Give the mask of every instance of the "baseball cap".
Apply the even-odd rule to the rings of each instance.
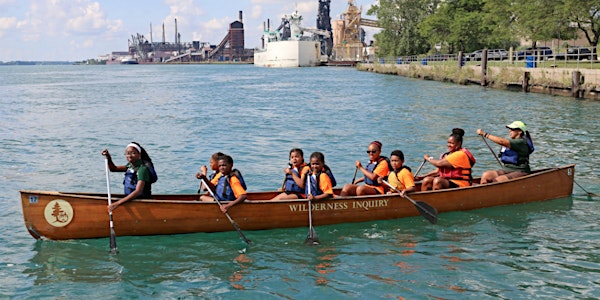
[[[506,125],[507,128],[512,129],[519,129],[524,132],[526,131],[526,124],[524,122],[520,121],[515,121],[508,125]]]

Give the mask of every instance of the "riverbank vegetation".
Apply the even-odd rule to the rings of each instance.
[[[538,42],[556,39],[567,41],[583,35],[595,52],[600,36],[600,2],[596,0],[447,0],[381,0],[370,8],[366,14],[376,16],[383,30],[374,36],[378,57],[413,55],[434,52],[448,53],[469,52],[485,48],[517,48],[524,39],[534,48]]]

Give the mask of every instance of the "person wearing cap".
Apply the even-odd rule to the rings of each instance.
[[[481,129],[477,129],[477,134],[501,146],[500,155],[500,160],[503,164],[503,168],[499,170],[489,170],[484,172],[481,177],[481,184],[506,181],[515,178],[521,177],[531,173],[529,162],[529,156],[534,150],[533,142],[524,122],[520,121],[515,121],[505,127],[509,129],[509,139],[489,134]]]
[[[124,186],[124,191],[125,197],[120,199],[117,201],[112,203],[108,206],[108,210],[112,211],[122,204],[130,200],[137,198],[151,198],[151,185],[153,181],[153,176],[156,176],[153,169],[152,161],[146,151],[137,142],[132,142],[126,146],[125,155],[128,162],[127,164],[118,166],[113,163],[109,150],[105,149],[101,153],[107,158],[108,162],[109,170],[113,172],[125,172],[125,178],[123,182]]]

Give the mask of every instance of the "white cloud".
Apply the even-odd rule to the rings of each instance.
[[[44,0],[42,1],[33,1],[30,6],[23,19],[18,22],[17,27],[23,34],[25,41],[33,41],[37,40],[43,36],[57,36],[68,37],[74,35],[85,34],[104,33],[108,34],[121,31],[122,25],[122,20],[111,20],[107,18],[99,3],[86,0],[78,0],[74,1],[64,0]]]
[[[206,13],[200,8],[200,5],[196,4],[194,0],[164,0],[165,4],[169,6],[169,14],[162,20],[165,25],[165,29],[166,41],[174,41],[175,35],[175,18],[177,21],[177,30],[181,37],[182,42],[188,41],[190,38],[194,39],[199,36],[196,29],[199,27],[199,18]],[[162,26],[161,28],[161,35],[162,33]]]
[[[13,17],[11,18],[0,18],[0,38],[1,38],[8,32],[14,29],[17,25],[17,19]]]
[[[252,19],[256,19],[261,17],[263,12],[263,7],[260,5],[253,5],[251,11],[250,15]]]
[[[104,11],[100,8],[100,4],[96,2],[92,3],[83,3],[85,6],[74,7],[71,11],[76,12],[71,18],[67,19],[66,26],[67,31],[72,32],[87,33],[91,32],[114,31],[120,30],[122,22],[121,20],[110,20],[106,19]]]
[[[17,18],[13,17],[0,17],[0,31],[2,31],[15,28],[17,24]]]

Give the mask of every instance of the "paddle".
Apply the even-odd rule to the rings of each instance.
[[[501,162],[498,158],[497,156],[486,140],[484,136],[481,136],[481,137],[494,157],[497,161],[502,168],[503,166]]]
[[[225,214],[240,236],[243,241],[249,245],[251,244],[251,241],[245,237],[238,225],[230,216],[227,212],[223,213]],[[205,179],[200,179],[202,184],[204,184],[206,188],[213,198],[217,203],[219,207],[223,207],[220,201],[215,196],[213,192],[208,185],[204,180]]]
[[[430,223],[435,224],[437,223],[437,210],[426,203],[421,201],[416,201],[412,199],[406,195],[402,196],[411,202],[417,209],[423,217],[427,219]],[[385,180],[383,180],[384,183],[397,192],[399,193],[402,191],[400,191]]]
[[[416,178],[419,173],[426,162],[427,161],[425,158],[418,168],[414,176]]]
[[[116,241],[116,234],[114,228],[112,211],[109,212],[109,216],[110,222],[109,221],[110,231],[110,243],[109,241],[111,255],[112,254],[116,254],[118,253]],[[107,184],[107,193],[108,205],[112,204],[110,186],[109,169],[108,158],[105,157],[106,180]]]
[[[358,171],[358,167],[356,167],[353,178],[351,182],[351,184],[354,184],[357,174]]]
[[[309,223],[309,231],[307,237],[305,241],[305,244],[310,245],[317,245],[319,244],[318,237],[317,233],[316,233],[312,224],[312,205],[311,200],[308,200]],[[309,194],[311,194],[310,173],[307,178],[307,186],[308,192],[307,199]]]

